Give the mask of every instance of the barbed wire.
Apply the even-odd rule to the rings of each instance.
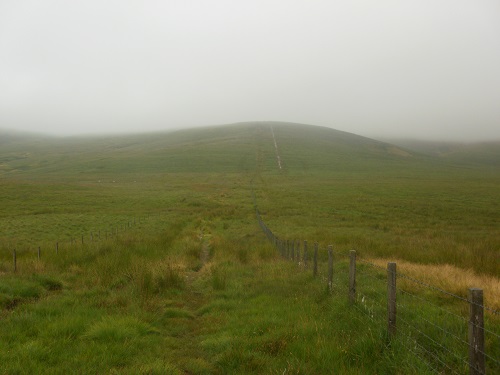
[[[429,324],[438,329],[444,333],[452,337],[456,340],[465,345],[469,346],[469,343],[462,338],[451,332],[443,328],[437,324],[432,322],[429,320],[419,315],[419,316],[415,317],[424,321]],[[409,311],[404,304],[397,303],[397,306],[403,308],[401,309]]]
[[[397,277],[405,279],[413,282],[420,285],[434,290],[462,301],[468,303],[481,307],[495,315],[499,315],[500,311],[495,309],[490,308],[482,304],[475,303],[475,302],[468,299],[447,291],[414,278],[401,273],[397,271]]]
[[[381,266],[375,264],[362,258],[357,257],[357,259],[356,260],[369,265],[382,271],[387,272],[387,268],[385,268]]]
[[[461,375],[460,374],[460,373],[453,369],[440,358],[435,354],[416,341],[416,339],[407,334],[403,331],[404,332],[398,332],[401,334],[411,341],[428,355],[428,356],[433,358],[443,365],[445,367],[452,371],[453,373]],[[427,361],[424,358],[404,344],[403,344],[413,352],[414,352],[417,357],[419,358],[430,367],[437,373],[441,373],[443,372],[435,368]]]
[[[410,346],[403,343],[403,346],[413,353],[415,357],[421,360],[421,362],[425,364],[429,369],[435,373],[439,373],[440,371],[434,367],[427,361],[416,351]],[[420,345],[418,343],[414,343],[415,345],[420,347]],[[426,349],[422,348],[423,349],[425,350]]]
[[[398,290],[402,293],[410,296],[413,298],[417,299],[430,305],[448,314],[458,318],[468,323],[468,319],[464,317],[450,311],[449,310],[438,305],[425,298],[412,293],[405,290],[399,287],[397,287],[397,291]]]
[[[462,362],[463,358],[454,353],[443,345],[439,343],[433,339],[428,335],[417,328],[404,319],[400,317],[397,319],[407,326],[426,338],[436,346],[442,349],[457,359]],[[451,370],[452,370],[450,367],[440,360],[440,362],[444,364],[445,366]],[[436,354],[435,358],[439,358]]]

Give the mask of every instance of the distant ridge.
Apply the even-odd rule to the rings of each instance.
[[[151,173],[177,173],[210,172],[219,173],[251,171],[258,167],[260,171],[276,173],[279,168],[276,153],[277,146],[283,173],[321,173],[334,170],[345,173],[360,172],[368,170],[409,170],[414,167],[427,168],[444,163],[474,164],[492,166],[500,165],[500,148],[495,144],[488,145],[480,144],[440,155],[413,150],[409,147],[380,141],[327,127],[275,121],[255,121],[149,133],[76,137],[58,137],[22,132],[0,130],[0,176],[4,173],[11,173],[32,178],[42,175],[47,178],[61,169],[69,169],[76,175],[84,176],[93,174],[106,176],[116,173],[136,172]]]
[[[474,142],[470,143],[458,142],[428,141],[407,139],[386,140],[412,151],[441,158],[440,159],[461,163],[487,165],[500,167],[500,140],[490,141]]]

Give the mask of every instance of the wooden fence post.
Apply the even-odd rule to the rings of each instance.
[[[16,249],[14,249],[13,252],[13,266],[14,272],[17,272],[17,258]]]
[[[59,246],[58,247],[58,242],[56,242],[56,254],[58,254],[58,250]]]
[[[38,260],[40,260],[41,256],[41,249],[39,245],[37,254]]]
[[[474,375],[485,374],[486,370],[485,371],[484,338],[484,320],[483,297],[483,290],[478,288],[468,288],[469,312],[468,334],[469,346],[469,374]]]
[[[354,304],[356,299],[356,251],[351,249],[350,253],[350,257],[349,278],[349,300],[351,304]]]
[[[333,247],[334,246],[330,245],[328,247],[328,286],[330,291],[332,291],[333,287]]]
[[[389,262],[387,268],[388,293],[388,297],[387,301],[388,305],[388,332],[390,337],[396,335],[396,263],[392,262]]]
[[[316,277],[318,272],[318,244],[316,241],[314,244],[313,267],[313,276]]]
[[[294,261],[295,257],[295,240],[291,240],[291,260]]]
[[[304,244],[303,247],[304,245],[303,255],[304,267],[306,267],[307,269],[308,255],[307,250],[308,252],[307,245],[307,240],[304,240]]]

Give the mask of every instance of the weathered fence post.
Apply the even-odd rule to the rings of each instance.
[[[313,276],[316,277],[318,272],[318,244],[316,241],[314,244],[313,267]]]
[[[303,247],[304,245],[303,255],[304,267],[308,268],[307,267],[308,258],[307,247],[307,240],[304,240],[304,244]]]
[[[468,337],[469,343],[469,373],[472,375],[485,374],[484,335],[484,320],[483,297],[483,290],[478,288],[471,288],[468,290],[469,310]]]
[[[334,246],[330,245],[328,247],[328,286],[330,291],[332,291],[333,287],[333,247]]]
[[[396,335],[396,263],[392,262],[389,262],[387,267],[388,295],[388,301],[387,299],[388,307],[388,332],[390,337]]]
[[[14,272],[17,272],[17,258],[16,249],[14,249],[13,252],[13,266]]]
[[[59,246],[58,247],[58,242],[56,242],[56,254],[58,254],[58,250]]]
[[[349,302],[354,305],[356,298],[356,251],[351,249],[350,254],[349,279]]]

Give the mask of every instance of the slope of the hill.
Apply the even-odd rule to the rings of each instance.
[[[263,170],[275,170],[275,152],[271,130],[271,126],[275,133],[278,150],[288,171],[293,167],[294,171],[348,170],[363,168],[382,162],[395,163],[414,161],[422,158],[396,146],[328,128],[287,123],[269,122],[250,122],[236,124],[148,134],[92,137],[44,138],[18,135],[14,138],[2,137],[3,141],[0,150],[0,175],[14,175],[19,178],[32,178],[37,176],[54,177],[65,171],[85,180],[85,175],[103,178],[113,178],[112,174],[135,173],[203,172],[242,172],[254,169],[256,158],[265,164],[260,165]]]
[[[465,143],[449,142],[427,141],[407,139],[395,139],[386,141],[412,151],[436,157],[451,162],[469,165],[481,165],[495,167],[500,167],[500,140],[495,140],[484,142]]]
[[[18,177],[52,177],[60,175],[62,170],[84,179],[86,175],[112,179],[116,175],[134,173],[201,172],[205,171],[222,172],[239,171],[249,168],[249,161],[253,166],[254,148],[254,129],[250,126],[239,126],[237,127],[216,127],[169,132],[132,135],[89,137],[48,138],[43,142],[35,141],[31,138],[4,143],[0,150],[0,174],[12,174]]]

